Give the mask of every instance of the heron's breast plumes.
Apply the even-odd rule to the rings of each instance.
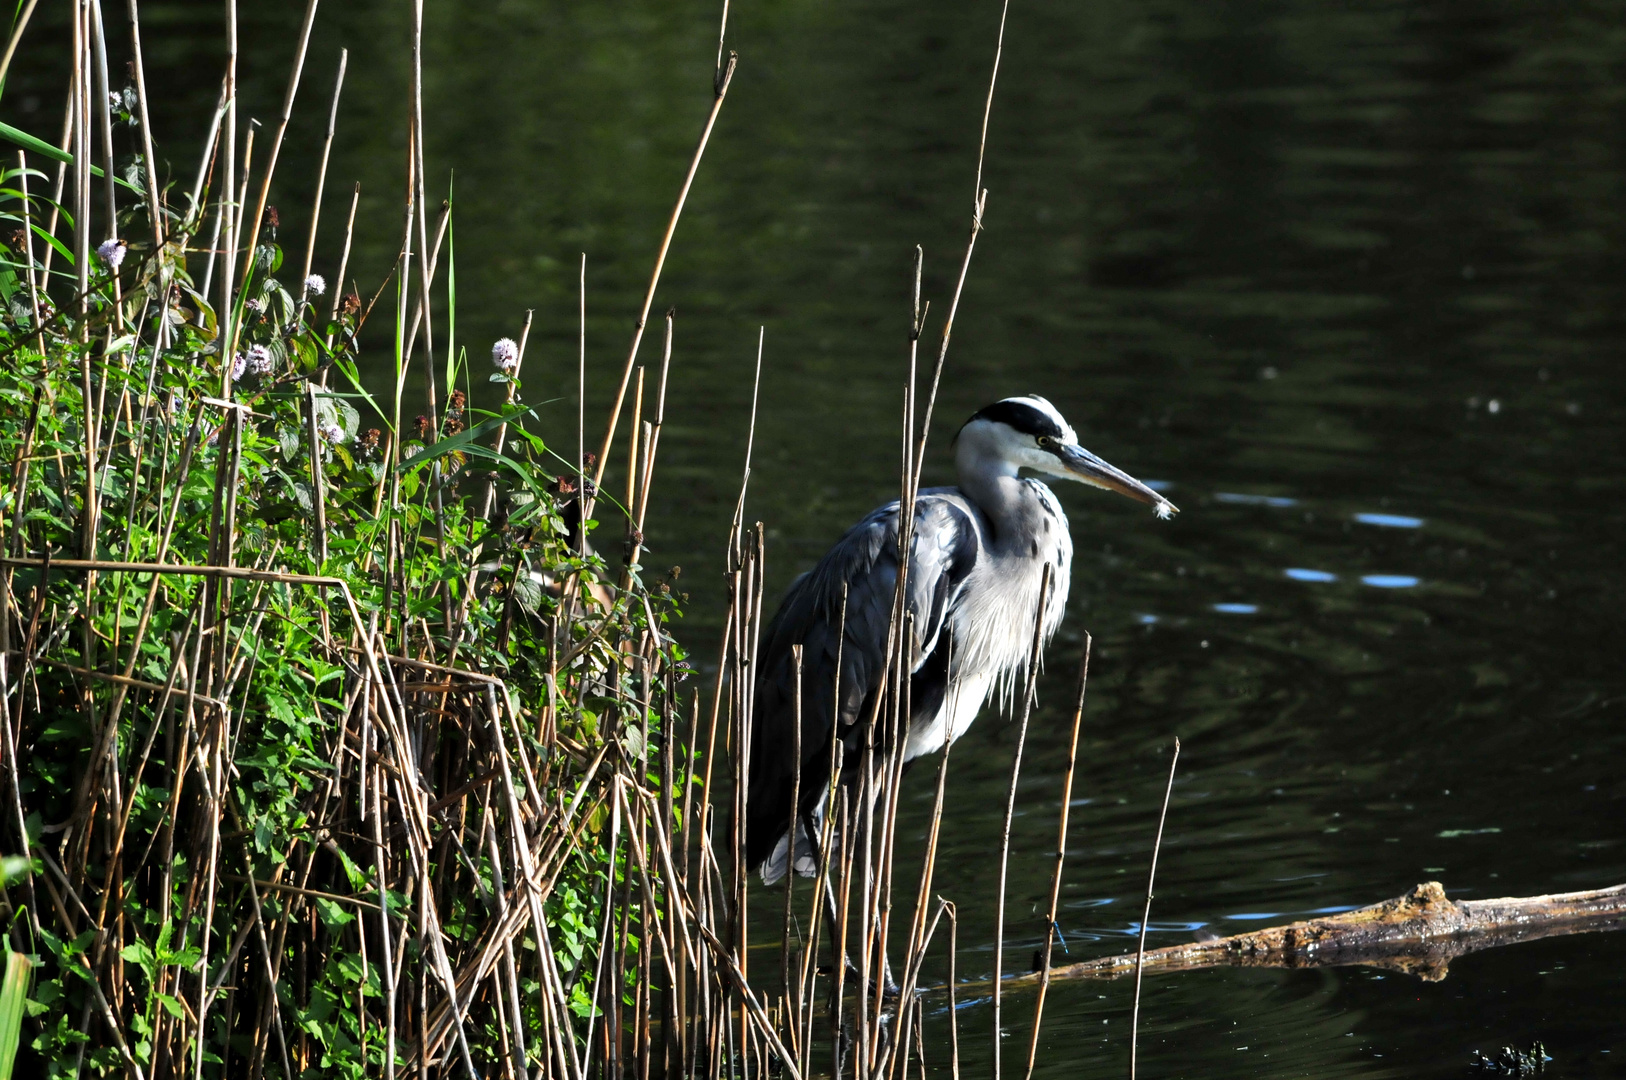
[[[1050,589],[1044,603],[1043,640],[1046,644],[1060,626],[1069,592],[1072,546],[1062,510],[1045,485],[1035,483],[1053,526],[1040,532],[1042,540],[1024,550],[1003,552],[989,550],[973,571],[952,617],[954,649],[953,676],[982,679],[987,697],[997,691],[1001,709],[1009,709],[1025,676],[1047,565],[1051,567]]]

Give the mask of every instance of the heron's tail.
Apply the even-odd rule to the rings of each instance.
[[[789,861],[791,831],[787,829],[779,838],[768,855],[762,859],[757,867],[764,885],[771,886],[783,880]],[[795,872],[802,877],[816,877],[819,862],[817,845],[814,838],[808,836],[805,819],[798,818],[795,828],[796,842]],[[816,830],[822,821],[823,807],[822,803],[814,810],[813,815]]]

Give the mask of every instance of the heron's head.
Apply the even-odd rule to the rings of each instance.
[[[975,462],[984,467],[1002,467],[1013,475],[1022,468],[1108,490],[1150,505],[1159,518],[1169,518],[1179,509],[1159,493],[1079,445],[1075,431],[1049,401],[1037,394],[1007,398],[981,409],[968,420],[956,437],[958,459],[964,468]]]

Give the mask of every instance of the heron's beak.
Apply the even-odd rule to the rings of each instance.
[[[1146,485],[1082,447],[1074,445],[1061,445],[1054,450],[1062,468],[1062,474],[1072,479],[1100,488],[1118,493],[1151,506],[1158,517],[1166,519],[1178,512],[1178,508],[1163,496]]]

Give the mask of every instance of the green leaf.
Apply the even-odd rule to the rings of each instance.
[[[362,384],[355,364],[350,358],[338,354],[334,359],[334,365],[347,379],[362,398],[372,407],[374,412],[388,425],[388,417],[378,405]]]
[[[525,407],[511,410],[476,425],[456,435],[439,441],[427,447],[411,458],[402,462],[397,471],[405,474],[415,470],[442,456],[460,450],[477,453],[481,449],[470,445],[478,439],[505,424],[529,415],[534,415],[534,407]],[[517,468],[524,470],[517,462],[511,462]],[[497,457],[493,452],[483,456]],[[497,459],[507,461],[506,457]]]
[[[266,701],[266,708],[271,715],[284,724],[290,724],[298,720],[298,715],[291,703],[280,695],[276,694],[267,694]]]
[[[0,984],[0,1080],[11,1080],[20,1037],[22,1017],[25,1009],[30,962],[24,954],[8,951],[5,973]]]
[[[0,136],[26,149],[59,162],[70,163],[74,160],[71,155],[55,146],[10,125],[0,122]],[[142,194],[142,189],[116,177],[115,182],[132,191]],[[99,167],[92,165],[91,172],[98,177],[105,175]]]
[[[47,157],[52,160],[71,164],[73,159],[71,155],[55,146],[4,123],[0,123],[0,135],[18,145]]]
[[[357,865],[349,855],[339,848],[336,852],[342,863],[352,889],[359,892],[368,887],[368,877],[366,872]]]
[[[155,970],[155,954],[144,942],[138,941],[120,950],[120,955],[126,962],[140,967],[150,978]]]
[[[334,967],[349,985],[356,985],[361,983],[363,972],[357,955],[346,953],[336,957],[333,962]]]
[[[201,948],[195,946],[190,946],[178,952],[167,952],[165,958],[167,966],[176,966],[190,970],[196,967],[202,956]]]
[[[535,612],[541,604],[544,594],[540,576],[528,571],[518,573],[513,582],[514,598],[525,610]]]
[[[279,427],[276,431],[276,438],[285,461],[294,461],[299,456],[301,448],[301,432],[291,424]]]
[[[356,917],[352,912],[346,910],[344,906],[334,901],[323,898],[316,898],[315,903],[322,921],[329,930],[338,930],[354,921]]]
[[[74,264],[74,258],[72,252],[57,238],[36,224],[30,223],[32,231],[51,246],[70,266]]]

